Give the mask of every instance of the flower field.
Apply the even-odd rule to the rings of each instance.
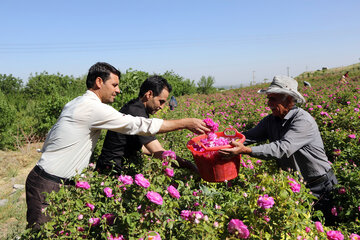
[[[169,152],[165,152],[162,160],[143,156],[141,165],[133,165],[128,175],[114,176],[105,176],[93,171],[93,164],[83,173],[76,177],[76,187],[62,187],[58,194],[49,194],[50,204],[44,211],[52,216],[52,221],[45,224],[39,232],[24,231],[22,238],[44,239],[49,238],[74,239],[300,239],[360,239],[360,143],[360,69],[354,69],[352,79],[347,83],[339,85],[339,74],[335,72],[318,72],[298,76],[299,92],[303,94],[307,103],[301,106],[316,119],[323,138],[327,155],[334,168],[339,184],[334,192],[335,201],[332,212],[337,218],[337,226],[325,226],[320,212],[312,212],[311,207],[315,199],[309,192],[299,174],[280,170],[273,161],[263,161],[243,155],[238,177],[232,180],[219,183],[211,183],[204,181],[197,175],[187,170],[177,168],[174,159],[174,153],[186,159],[193,160],[192,154],[186,147],[186,143],[196,136],[188,131],[179,131],[157,136],[159,140]],[[258,85],[252,87],[230,90],[209,95],[191,95],[178,98],[178,107],[172,111],[167,108],[157,113],[155,117],[167,119],[190,117],[205,119],[213,119],[218,125],[219,131],[232,127],[241,132],[253,127],[265,116],[272,113],[266,104],[266,97],[256,93],[260,88],[264,88],[268,85]],[[303,80],[310,82],[313,87],[303,87]]]

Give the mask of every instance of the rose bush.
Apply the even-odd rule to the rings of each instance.
[[[311,208],[315,199],[310,193],[300,175],[296,172],[281,171],[273,161],[261,161],[243,155],[238,177],[223,183],[211,183],[201,180],[199,176],[186,170],[177,168],[173,151],[164,153],[163,160],[144,156],[140,159],[144,164],[135,167],[136,173],[117,176],[108,176],[100,175],[89,168],[81,175],[76,176],[75,182],[87,182],[89,186],[75,187],[63,186],[57,194],[53,193],[49,194],[49,205],[45,210],[53,219],[45,224],[39,232],[26,231],[22,237],[38,239],[48,238],[89,239],[174,239],[334,239],[356,239],[360,231],[360,177],[359,165],[360,161],[360,112],[360,94],[359,81],[356,80],[340,87],[331,79],[317,82],[310,79],[301,79],[311,81],[312,87],[298,87],[308,102],[301,107],[310,112],[317,122],[323,138],[326,152],[338,178],[339,184],[334,192],[337,226],[325,226],[320,212],[312,212]],[[266,85],[251,88],[232,90],[211,95],[187,96],[178,99],[178,107],[173,111],[164,110],[157,113],[156,117],[169,119],[186,117],[209,118],[218,125],[219,131],[229,127],[235,128],[240,132],[255,126],[263,117],[271,113],[266,104],[266,98],[255,93]],[[171,149],[178,155],[186,159],[192,159],[192,155],[186,148],[186,143],[196,135],[185,131],[178,131],[158,136],[165,149]]]

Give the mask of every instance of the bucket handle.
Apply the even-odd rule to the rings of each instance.
[[[225,136],[230,137],[235,137],[238,133],[237,129],[233,128],[226,128],[223,132]],[[233,131],[233,135],[232,133]]]

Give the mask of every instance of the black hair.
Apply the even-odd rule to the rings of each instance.
[[[105,62],[97,62],[97,63],[91,66],[88,73],[86,81],[86,85],[88,89],[92,88],[94,86],[96,78],[98,77],[102,78],[102,79],[104,82],[109,79],[110,73],[112,73],[116,75],[120,78],[121,74],[120,71],[111,65]]]
[[[154,97],[159,95],[164,88],[166,88],[169,92],[169,94],[172,90],[172,87],[165,78],[162,77],[157,75],[153,75],[153,76],[148,77],[142,84],[140,87],[139,98],[143,97],[147,91],[151,90],[153,92],[154,96]]]

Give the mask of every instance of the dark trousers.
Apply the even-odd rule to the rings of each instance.
[[[27,221],[28,223],[27,228],[39,229],[42,224],[46,222],[51,220],[51,218],[43,213],[43,210],[49,205],[45,202],[46,197],[44,193],[45,192],[49,193],[53,191],[58,192],[60,188],[60,184],[54,181],[45,178],[41,176],[33,169],[32,169],[28,176],[26,180],[26,192],[27,214]]]
[[[335,225],[335,221],[336,219],[334,215],[332,215],[331,210],[333,206],[332,191],[335,185],[338,183],[335,175],[331,172],[326,179],[326,180],[320,183],[311,185],[312,184],[309,184],[305,187],[308,187],[311,191],[314,196],[318,198],[313,207],[315,211],[319,210],[323,213],[325,220],[325,226],[331,226]]]

